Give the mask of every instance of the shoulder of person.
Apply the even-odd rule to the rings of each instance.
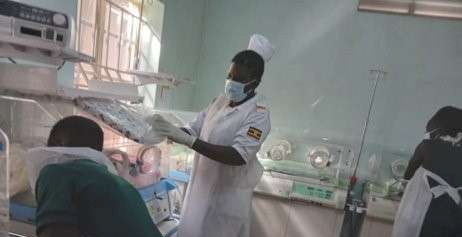
[[[270,117],[270,112],[266,106],[259,105],[257,104],[251,111],[249,115],[248,119],[255,121],[259,121],[265,123],[269,123]]]
[[[265,106],[261,105],[259,105],[257,104],[255,108],[256,112],[260,112],[262,113],[266,112],[270,112],[269,111]]]
[[[264,114],[269,113],[269,110],[266,105],[267,104],[257,101],[255,107],[255,111],[258,113],[262,113]]]
[[[267,106],[266,98],[265,97],[261,95],[257,95],[257,97],[255,103],[255,110],[258,112],[264,113],[268,113],[269,111],[268,107]]]

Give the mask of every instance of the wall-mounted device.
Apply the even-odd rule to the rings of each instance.
[[[12,36],[18,39],[39,39],[46,43],[63,47],[69,47],[72,39],[72,33],[70,17],[63,13],[56,12],[8,0],[0,0],[0,32],[2,36]]]
[[[75,25],[72,18],[64,13],[49,10],[9,0],[0,0],[0,56],[5,57],[20,58],[28,60],[43,62],[44,58],[59,58],[58,62],[53,61],[49,64],[59,64],[63,60],[76,62],[81,61],[91,62],[93,59],[89,56],[80,54],[73,50],[75,38]]]

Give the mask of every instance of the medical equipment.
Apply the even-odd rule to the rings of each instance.
[[[9,224],[9,192],[8,187],[9,181],[8,159],[9,153],[9,141],[7,136],[5,132],[0,128],[0,176],[0,232],[0,237],[4,237],[8,236]]]
[[[14,35],[19,39],[37,38],[51,45],[69,46],[72,33],[70,19],[66,14],[51,11],[44,9],[23,4],[14,1],[6,0],[2,0],[0,3],[0,13],[3,18],[10,17],[9,21],[4,19],[2,32],[9,32]]]
[[[123,177],[127,180],[134,186],[138,188],[142,188],[151,185],[151,184],[159,182],[161,177],[161,159],[162,153],[161,149],[154,145],[145,147],[141,146],[138,151],[136,157],[130,159],[127,153],[117,149],[106,150],[105,153],[111,160],[115,166],[117,171],[119,175]],[[166,172],[163,173],[166,175]]]
[[[165,228],[166,233],[175,229],[179,222],[173,217],[172,204],[174,200],[170,197],[177,187],[171,183],[167,184],[159,178],[169,176],[169,153],[170,145],[149,146],[145,147],[126,138],[120,133],[103,122],[93,117],[74,105],[73,101],[66,98],[32,95],[28,98],[26,94],[22,94],[22,97],[15,97],[11,95],[0,95],[0,127],[5,130],[12,146],[19,146],[25,149],[44,145],[46,141],[49,131],[55,122],[60,118],[70,115],[78,114],[92,118],[101,125],[105,134],[105,147],[114,149],[110,155],[121,154],[113,151],[117,150],[124,151],[127,157],[132,156],[136,158],[128,167],[129,181],[133,182],[140,192],[145,200],[151,215],[161,230]],[[16,221],[25,221],[31,217],[24,218],[24,211],[33,209],[34,203],[29,192],[21,192],[11,197],[12,206],[10,210],[13,222],[11,231],[26,234],[17,226]],[[160,155],[164,156],[165,168],[160,163]],[[128,105],[126,113],[130,113],[132,108]],[[21,155],[21,152],[15,152],[14,155]],[[116,121],[127,122],[121,119]],[[4,160],[2,156],[0,161]]]
[[[385,152],[385,151],[380,154],[373,154],[369,160],[368,181],[368,191],[372,195],[376,197],[389,198],[393,198],[402,192],[404,188],[403,183],[403,177],[407,167],[408,162],[407,157],[411,156],[409,155],[393,152]]]
[[[358,236],[362,220],[364,216],[365,208],[365,203],[363,199],[364,185],[357,186],[358,177],[357,176],[360,158],[364,156],[364,152],[366,141],[366,135],[369,128],[369,124],[371,119],[372,111],[376,96],[378,86],[380,81],[384,79],[386,73],[382,68],[377,65],[372,69],[369,72],[373,81],[370,91],[369,103],[367,116],[362,130],[361,139],[358,155],[354,160],[353,171],[350,176],[345,207],[345,217],[343,221],[341,233],[342,236]],[[359,192],[352,192],[356,187]]]
[[[331,155],[327,147],[323,146],[317,146],[313,148],[312,148],[307,157],[307,161],[306,162],[310,164],[313,168],[319,169],[323,169],[328,167],[330,164],[331,158],[332,160]]]
[[[403,159],[398,159],[394,161],[390,164],[390,165],[392,173],[393,174],[395,179],[398,180],[402,179],[404,176],[406,169],[408,165],[408,161]]]
[[[118,131],[126,137],[138,143],[142,137],[151,127],[143,120],[151,114],[139,106],[129,106],[121,102],[115,100],[92,98],[77,98],[75,101],[76,105],[93,116],[103,121],[112,128]],[[157,142],[161,142],[166,138],[160,137]]]
[[[93,119],[102,126],[105,133],[105,146],[124,150],[130,155],[141,146],[135,142],[142,132],[141,128],[146,132],[149,128],[137,112],[143,110],[140,106],[124,107],[124,103],[119,103],[113,99],[137,102],[143,101],[141,96],[130,96],[69,88],[59,87],[57,81],[57,72],[66,61],[93,63],[93,58],[79,53],[73,50],[75,30],[72,18],[66,14],[28,5],[14,1],[6,0],[0,0],[0,57],[9,58],[14,64],[0,63],[0,129],[5,132],[5,138],[0,144],[0,166],[2,177],[0,181],[0,194],[1,214],[7,217],[9,212],[17,220],[28,221],[24,218],[24,211],[32,211],[34,200],[28,191],[9,196],[8,178],[10,175],[5,165],[8,161],[8,156],[6,151],[9,146],[25,149],[44,145],[51,127],[61,118],[71,115],[82,115]],[[165,192],[169,192],[172,187],[162,183],[157,176],[143,183],[143,196],[148,205],[153,206],[159,200],[163,200],[150,213],[161,230],[165,229],[164,236],[168,236],[179,222],[165,219],[167,209]],[[87,97],[106,98],[106,104],[99,107],[85,104],[88,111],[77,106],[92,100],[76,99],[81,97]],[[20,233],[27,228],[13,220],[12,232]],[[26,65],[15,64],[17,58],[42,64]],[[5,225],[0,226],[2,231],[8,233],[8,219],[1,218],[0,222]],[[147,116],[156,112],[151,110],[142,112]],[[153,190],[149,188],[160,184],[163,188]],[[109,107],[116,110],[104,111],[100,107]],[[21,156],[22,152],[13,152],[14,156]],[[23,234],[35,236],[35,233],[29,232]],[[8,211],[8,204],[10,200],[12,208]],[[141,172],[147,167],[139,166]],[[27,174],[20,172],[18,178]],[[159,170],[153,174],[158,176]],[[111,113],[115,111],[120,113]]]
[[[264,144],[259,154],[259,159],[266,171],[278,172],[284,174],[319,180],[327,180],[335,185],[342,185],[347,178],[353,164],[352,159],[353,159],[352,152],[346,145],[341,145],[324,141],[311,140],[307,141],[303,141],[294,145],[277,140],[278,141],[269,141],[268,144]]]
[[[353,156],[351,150],[344,145],[340,145],[322,140],[306,140],[294,145],[285,140],[271,140],[263,146],[262,150],[259,154],[259,160],[266,169],[259,183],[255,189],[257,193],[300,201],[317,203],[329,207],[342,209],[345,202],[347,182],[347,178],[351,168]]]
[[[72,61],[76,62],[83,61],[90,62],[94,60],[91,57],[81,54],[73,50],[74,46],[74,24],[72,18],[65,14],[40,8],[9,0],[0,0],[0,39],[2,51],[2,57],[20,58],[29,60],[33,58],[37,61],[49,64],[59,65],[65,61]]]
[[[2,129],[4,129],[14,147],[19,145],[25,149],[44,145],[50,130],[54,123],[60,118],[71,115],[79,114],[93,119],[100,124],[105,133],[105,147],[123,150],[133,157],[141,157],[138,162],[131,163],[134,167],[130,166],[130,171],[137,170],[139,175],[129,176],[133,177],[134,185],[142,189],[156,184],[160,176],[169,177],[168,171],[174,166],[169,163],[177,164],[176,160],[169,160],[170,146],[166,144],[159,147],[161,150],[165,148],[162,152],[162,156],[165,158],[161,165],[155,164],[157,159],[153,147],[145,147],[146,151],[137,153],[143,146],[125,137],[116,129],[120,127],[124,127],[123,123],[128,123],[127,118],[133,117],[136,112],[131,111],[144,111],[145,115],[156,113],[160,113],[177,123],[182,123],[190,118],[183,119],[185,113],[181,113],[181,118],[176,118],[175,112],[167,111],[139,110],[139,105],[131,105],[120,103],[114,103],[107,101],[107,106],[111,106],[115,104],[123,107],[126,114],[113,120],[117,121],[112,128],[103,121],[87,113],[75,105],[75,101],[69,98],[56,95],[44,95],[30,94],[18,91],[10,90],[3,90],[0,94],[0,124]],[[12,232],[27,234],[21,231],[28,229],[23,226],[18,227],[17,222],[13,219]],[[174,199],[170,199],[173,210],[176,212],[181,209],[181,201]],[[12,197],[12,202],[21,205],[21,200],[16,199],[24,193],[20,193]],[[169,228],[177,228],[175,222],[169,221],[164,221],[158,226],[168,223]],[[142,165],[149,163],[155,165],[150,168]],[[151,212],[152,215],[157,215],[158,208],[152,209],[155,212]],[[17,152],[14,154],[21,154],[21,152]],[[162,205],[166,206],[164,200]],[[13,213],[15,217],[19,214]],[[151,197],[151,207],[153,202]],[[117,116],[116,113],[111,116]],[[177,198],[182,198],[177,195]]]
[[[272,146],[268,152],[267,155],[269,158],[275,161],[279,161],[287,159],[288,155],[292,152],[291,150],[291,145],[288,141],[284,140],[283,140],[276,142],[276,145]]]
[[[381,153],[373,153],[369,160],[368,181],[365,195],[365,199],[367,204],[367,211],[366,216],[387,221],[393,221],[399,206],[400,194],[404,191],[405,181],[402,179],[408,163],[406,157],[409,157],[409,155],[393,152],[382,151]]]

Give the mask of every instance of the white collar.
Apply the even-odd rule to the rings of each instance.
[[[237,110],[241,110],[250,109],[256,107],[259,100],[261,99],[259,95],[257,93],[255,96],[241,104],[237,106],[231,107],[231,111]],[[224,103],[224,105],[229,106],[230,100],[226,98],[224,94],[221,94],[220,96]]]
[[[94,161],[95,162],[106,167],[111,174],[117,175],[117,172],[114,166],[109,159],[103,153],[89,148],[79,147],[74,148],[72,147],[38,147],[29,150],[26,156],[26,165],[28,173],[30,186],[35,193],[35,185],[38,178],[42,169],[47,165],[65,163],[75,160],[85,159]]]
[[[99,151],[90,148],[84,147],[38,147],[28,150],[29,154],[44,152],[49,152],[80,157],[80,158],[92,160],[102,165],[106,166],[109,172],[116,175],[118,174],[115,167],[107,156],[103,153]]]
[[[47,151],[52,152],[69,155],[73,155],[77,156],[90,158],[95,157],[102,158],[102,157],[106,158],[106,157],[103,153],[93,149],[85,147],[37,147],[29,150],[30,152],[37,151]]]

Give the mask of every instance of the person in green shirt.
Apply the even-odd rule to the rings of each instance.
[[[96,162],[96,157],[105,156],[102,152],[103,144],[103,132],[99,125],[89,119],[78,116],[72,116],[60,120],[52,129],[50,133],[47,146],[45,150],[51,154],[59,154],[67,157],[69,161],[50,164],[41,169],[35,185],[35,191],[37,203],[36,220],[36,232],[39,237],[128,237],[158,237],[162,236],[152,220],[143,199],[134,187],[122,178],[114,174],[104,164]]]

